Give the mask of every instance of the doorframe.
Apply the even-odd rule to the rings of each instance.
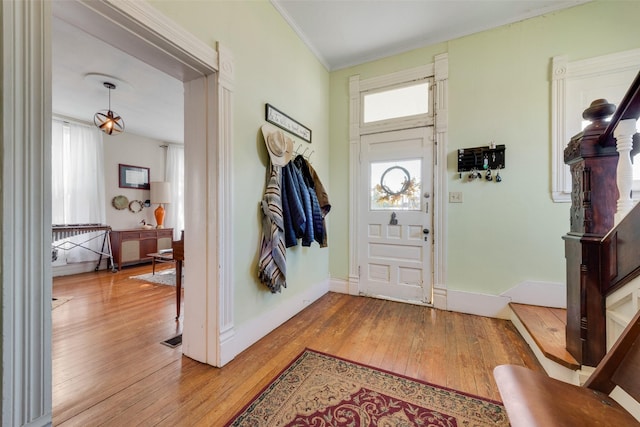
[[[361,90],[398,84],[417,79],[433,76],[435,88],[434,103],[434,127],[435,139],[434,144],[433,209],[432,237],[433,241],[433,307],[447,309],[447,293],[446,282],[447,260],[446,252],[447,244],[446,198],[447,186],[446,166],[447,160],[446,151],[448,139],[448,53],[434,56],[434,63],[382,76],[361,80],[359,74],[349,78],[350,105],[349,112],[349,140],[350,144],[349,199],[349,294],[355,295],[359,294],[359,285],[360,279],[358,255],[358,232],[362,216],[360,204],[360,175],[361,171],[360,158],[360,139],[363,132],[361,125]],[[411,123],[404,122],[404,127],[410,127]],[[390,130],[386,127],[380,130]]]
[[[3,2],[0,11],[2,22],[2,161],[1,253],[2,309],[2,425],[50,425],[52,418],[52,328],[51,317],[52,269],[50,264],[51,224],[51,96],[51,19],[55,1],[34,0],[25,2]],[[216,366],[221,366],[233,358],[233,267],[231,224],[232,188],[223,184],[231,182],[234,66],[231,52],[218,44],[216,51],[144,1],[126,2],[118,0],[82,1],[65,1],[64,8],[104,39],[110,34],[131,52],[185,83],[185,115],[191,126],[185,133],[185,164],[197,163],[185,177],[186,188],[185,203],[188,207],[185,250],[192,266],[187,274],[205,280],[202,286],[196,286],[186,295],[182,351],[189,357]],[[131,43],[122,44],[122,37],[128,37]],[[196,239],[205,230],[206,239]]]

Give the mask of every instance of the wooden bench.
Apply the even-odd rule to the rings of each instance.
[[[626,410],[608,395],[617,385],[636,401],[640,401],[640,310],[635,316],[583,386],[578,386],[563,382],[520,366],[508,365],[500,365],[494,369],[494,375],[512,427],[554,426],[640,426],[639,422]]]

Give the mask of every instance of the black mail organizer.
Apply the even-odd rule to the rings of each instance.
[[[458,151],[458,172],[493,170],[505,169],[505,145],[496,145],[494,149],[490,146],[486,146],[460,149]]]

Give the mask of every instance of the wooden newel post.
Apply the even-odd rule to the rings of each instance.
[[[613,226],[618,196],[616,181],[616,171],[618,156],[615,144],[598,142],[608,124],[605,120],[615,112],[615,106],[602,99],[594,101],[583,113],[583,118],[592,122],[584,131],[573,137],[564,152],[564,160],[570,167],[572,179],[572,199],[570,211],[570,231],[564,236],[567,278],[567,324],[566,335],[567,349],[581,365],[596,366],[606,352],[605,298],[600,287],[600,241]]]

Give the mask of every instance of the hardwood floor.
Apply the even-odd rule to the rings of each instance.
[[[175,321],[175,288],[132,280],[129,276],[150,272],[150,266],[128,268],[116,273],[103,271],[54,279],[53,297],[72,297],[53,311],[53,424],[67,426],[111,425],[221,426],[241,408],[306,347],[455,389],[496,400],[500,399],[492,374],[492,368],[499,364],[512,363],[543,371],[533,354],[510,322],[374,299],[329,293],[238,356],[223,368],[214,368],[182,356],[180,347],[173,349],[159,343],[181,332],[181,324]]]

